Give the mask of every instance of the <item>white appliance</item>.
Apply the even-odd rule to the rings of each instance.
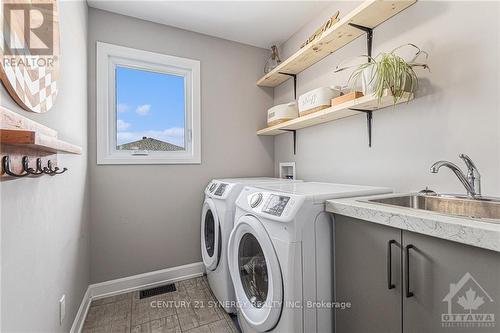
[[[253,178],[238,178],[216,179],[212,180],[205,189],[205,200],[202,208],[201,223],[201,247],[203,260],[207,273],[208,282],[214,294],[228,313],[235,312],[235,300],[234,291],[227,264],[227,244],[229,236],[233,226],[235,207],[234,203],[236,199],[245,185],[254,185],[268,183],[277,183],[284,182],[289,183],[293,181],[284,179],[267,177],[255,177]]]
[[[238,319],[243,332],[305,333],[320,332],[334,332],[333,310],[327,306],[334,300],[333,279],[333,235],[334,229],[331,214],[325,212],[325,200],[330,199],[388,193],[393,192],[387,188],[326,183],[304,182],[280,185],[258,185],[258,187],[245,187],[236,202],[235,224],[230,236],[228,247],[228,262],[238,305]]]
[[[299,116],[297,104],[296,102],[292,102],[284,104],[280,104],[268,109],[268,113],[267,122],[268,126],[272,126],[289,120],[297,118]]]
[[[320,110],[331,106],[331,100],[336,97],[340,96],[340,91],[332,87],[322,87],[310,91],[305,93],[299,97],[298,102],[298,108],[300,116],[306,115]]]

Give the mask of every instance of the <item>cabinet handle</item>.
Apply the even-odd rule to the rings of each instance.
[[[414,297],[414,293],[410,291],[410,249],[415,249],[414,245],[409,244],[405,248],[405,274],[406,272],[405,280],[406,298]]]
[[[392,282],[392,245],[397,243],[396,242],[395,240],[390,240],[387,245],[387,285],[389,290],[395,288],[395,286]]]

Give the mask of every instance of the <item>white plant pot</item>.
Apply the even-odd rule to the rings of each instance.
[[[362,71],[360,77],[361,77],[360,82],[361,86],[359,87],[365,96],[374,94],[376,90],[377,74],[375,70],[375,66],[369,66]],[[410,91],[411,87],[411,84],[409,80],[407,80],[405,86],[405,91]]]
[[[365,96],[375,93],[376,84],[377,78],[375,77],[376,73],[375,70],[375,66],[369,66],[362,71],[361,76],[361,86],[360,88],[362,92]]]

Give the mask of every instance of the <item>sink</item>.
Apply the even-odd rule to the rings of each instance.
[[[370,199],[367,202],[401,207],[429,211],[447,215],[462,216],[466,217],[492,219],[499,219],[499,221],[494,221],[500,224],[500,199],[494,198],[480,198],[474,199],[466,197],[442,195],[431,195],[412,194],[408,195],[394,196],[389,197]]]

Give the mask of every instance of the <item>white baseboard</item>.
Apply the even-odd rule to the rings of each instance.
[[[77,313],[70,330],[70,333],[77,333],[81,332],[83,327],[84,321],[87,315],[88,310],[90,306],[91,300],[90,293],[90,289],[88,286],[87,289],[85,293]]]
[[[122,293],[135,291],[147,287],[169,283],[201,276],[205,273],[205,267],[203,262],[189,264],[136,275],[89,285],[74,321],[70,333],[77,333],[81,332],[88,309],[92,300],[111,296]]]
[[[141,274],[94,284],[89,286],[91,299],[95,299],[112,296],[121,293],[134,291],[146,287],[179,281],[204,275],[205,269],[204,264],[201,262],[190,264]]]

